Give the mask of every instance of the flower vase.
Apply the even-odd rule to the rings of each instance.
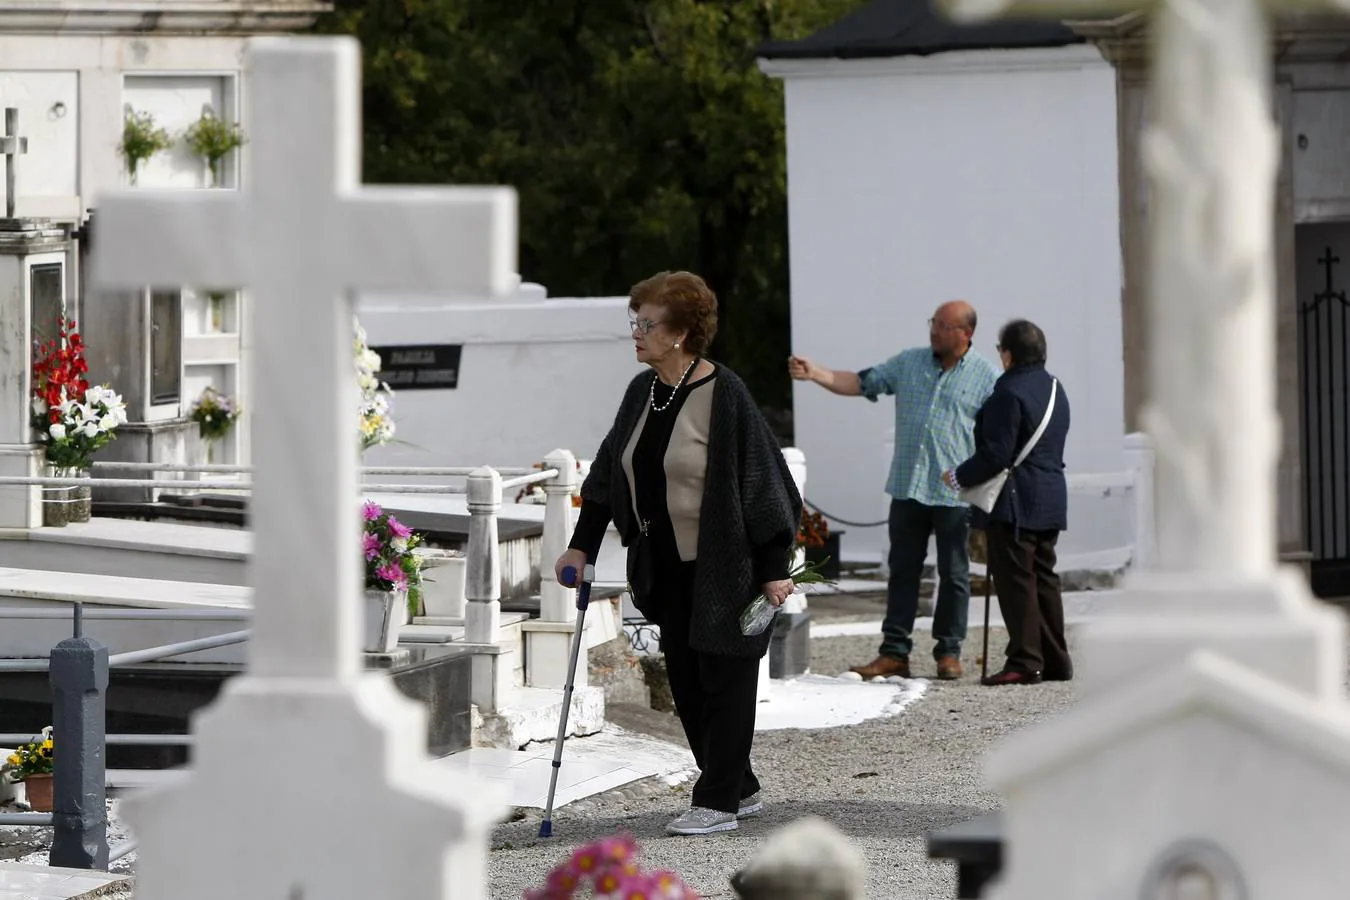
[[[462,555],[450,555],[446,553],[427,553],[423,558],[423,603],[426,616],[462,620],[465,614],[466,602],[467,559]]]
[[[42,519],[44,527],[65,527],[70,521],[71,492],[75,489],[62,486],[43,485],[41,490],[42,498]],[[65,477],[65,470],[47,464],[44,468],[44,477],[51,478]]]
[[[363,594],[363,618],[364,624],[362,650],[368,653],[391,653],[397,648],[399,629],[407,618],[407,594],[401,591],[383,591],[376,589],[366,589]]]
[[[53,812],[53,777],[50,773],[28,775],[23,781],[25,788],[27,802],[32,810],[38,812]]]
[[[210,325],[212,333],[220,333],[224,331],[223,322],[223,308],[224,296],[217,292],[213,292],[208,296],[209,304]]]
[[[92,509],[92,492],[90,484],[67,488],[69,501],[69,521],[73,523],[84,523],[90,521]],[[90,478],[90,469],[82,468],[71,473],[74,477],[86,479]]]

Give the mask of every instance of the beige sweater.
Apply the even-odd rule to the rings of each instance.
[[[692,388],[680,408],[664,458],[667,492],[667,507],[681,560],[689,562],[697,558],[700,514],[704,492],[713,397],[716,378],[710,377]],[[634,452],[651,410],[649,406],[645,409],[622,454],[622,465],[627,478],[636,516],[636,500],[637,492],[632,461]]]

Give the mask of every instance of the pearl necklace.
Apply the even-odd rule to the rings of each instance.
[[[655,373],[649,389],[649,400],[651,408],[654,412],[662,412],[670,406],[679,390],[690,373],[699,361],[699,357],[696,356],[685,370],[673,389],[670,398],[661,406],[657,406],[655,400],[655,387],[660,375]]]

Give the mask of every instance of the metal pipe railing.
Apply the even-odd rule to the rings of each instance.
[[[105,739],[107,744],[131,746],[191,746],[195,743],[193,735],[175,734],[106,734]],[[0,733],[0,745],[23,744],[33,740],[34,736],[21,733]]]
[[[94,469],[135,471],[242,473],[251,473],[255,467],[231,464],[202,464],[198,465],[140,462],[96,461],[91,464]],[[477,467],[437,467],[363,466],[359,468],[362,474],[403,475],[434,477],[468,477]],[[495,469],[499,474],[512,476],[528,474],[537,470],[524,467],[504,467]]]
[[[252,633],[248,630],[244,630],[133,651],[108,656],[108,664],[110,668],[147,662],[198,651],[232,645],[247,641]]]
[[[507,490],[545,482],[557,477],[559,473],[557,469],[546,469],[537,472],[508,479],[502,481],[502,490]]]
[[[164,620],[197,619],[211,621],[246,621],[252,618],[252,609],[155,609],[109,608],[105,609],[84,609],[82,615],[85,620]],[[10,619],[29,620],[52,619],[70,619],[69,610],[32,607],[0,607],[0,620]]]
[[[21,812],[19,813],[0,813],[0,825],[49,826],[53,824],[54,814],[49,812]]]
[[[121,859],[136,849],[137,845],[136,839],[132,838],[121,842],[114,847],[110,847],[108,861],[110,864]]]

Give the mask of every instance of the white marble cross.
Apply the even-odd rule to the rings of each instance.
[[[4,108],[4,132],[0,137],[0,155],[5,156],[6,213],[6,218],[13,218],[15,214],[17,174],[16,169],[16,157],[27,153],[27,138],[18,136],[18,110],[14,108]]]
[[[516,198],[511,188],[435,188],[365,187],[360,184],[359,50],[357,44],[263,40],[252,45],[243,191],[132,191],[101,197],[92,277],[95,287],[125,289],[144,285],[248,290],[253,319],[253,457],[256,461],[251,517],[255,538],[251,578],[257,593],[249,671],[256,675],[347,677],[358,672],[358,578],[360,569],[357,462],[357,405],[352,352],[354,291],[500,293],[509,290],[515,276]]]
[[[302,900],[395,897],[405,900],[481,900],[486,897],[487,832],[505,808],[501,788],[428,760],[426,709],[403,696],[384,673],[359,677],[357,594],[361,567],[357,469],[357,391],[353,355],[353,296],[357,291],[506,293],[514,283],[516,194],[508,188],[454,189],[367,188],[360,185],[360,46],[346,38],[267,38],[250,41],[243,191],[125,192],[101,197],[91,282],[95,288],[127,289],[150,285],[246,289],[254,311],[254,491],[252,500],[254,617],[248,672],[229,680],[216,701],[193,718],[195,745],[191,767],[172,788],[126,799],[124,810],[138,839],[137,900]]]

